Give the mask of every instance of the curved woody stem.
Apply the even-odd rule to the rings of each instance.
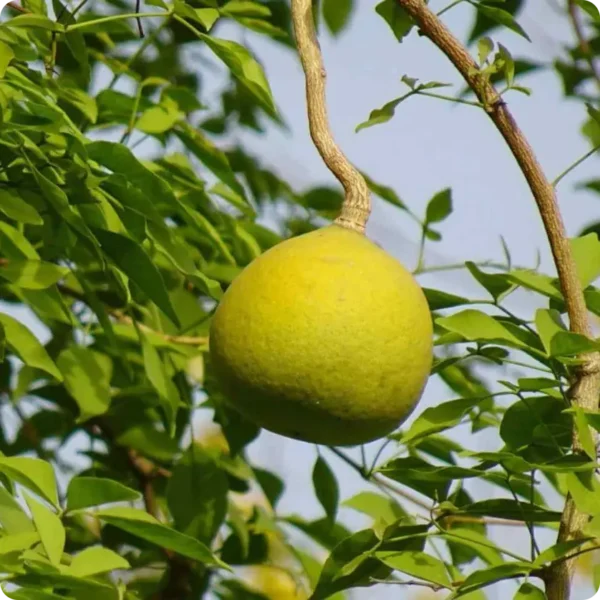
[[[305,76],[308,120],[311,137],[325,164],[340,182],[345,189],[345,198],[341,211],[335,223],[353,230],[363,233],[371,211],[370,193],[365,179],[350,162],[335,142],[331,133],[326,108],[326,74],[319,44],[315,31],[311,0],[292,0],[292,17],[297,47]]]

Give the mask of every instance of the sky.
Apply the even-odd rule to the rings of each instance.
[[[503,260],[501,236],[507,241],[515,264],[533,266],[539,251],[545,271],[554,271],[538,211],[526,183],[506,145],[486,115],[478,109],[420,97],[401,104],[391,122],[355,133],[355,127],[375,109],[407,91],[400,79],[405,74],[421,80],[452,83],[460,90],[463,84],[453,67],[431,42],[413,33],[400,45],[382,19],[374,12],[375,0],[359,0],[349,29],[336,40],[322,30],[321,45],[328,74],[328,107],[333,135],[349,158],[373,179],[394,189],[412,210],[423,215],[428,199],[445,187],[453,188],[454,212],[442,227],[443,241],[430,245],[425,255],[429,265],[467,261]],[[312,144],[307,130],[303,73],[295,54],[250,33],[242,38],[263,62],[276,101],[288,123],[288,131],[271,130],[263,137],[240,133],[240,137],[270,166],[297,188],[335,183]],[[580,131],[585,115],[581,104],[563,99],[560,79],[551,71],[526,77],[522,83],[534,89],[531,97],[513,92],[505,99],[551,180],[590,148]],[[321,514],[312,490],[311,471],[316,454],[313,446],[264,432],[250,448],[251,459],[282,474],[288,486],[281,508],[311,518]],[[512,54],[549,62],[564,52],[563,45],[571,40],[571,33],[554,0],[531,0],[519,21],[532,38],[532,44],[511,32],[492,32],[492,38],[508,47]],[[367,234],[410,269],[416,265],[419,231],[404,213],[376,199]],[[599,161],[593,157],[559,185],[559,199],[569,236],[573,236],[598,215],[598,197],[573,189],[576,182],[596,177]],[[465,295],[484,295],[464,270],[424,275],[419,283]],[[364,482],[334,456],[324,453],[340,478],[342,500],[364,489]],[[446,13],[443,20],[463,40],[475,13],[466,2]],[[416,597],[411,589],[381,586],[351,593],[356,600]],[[421,402],[406,426],[425,408],[454,398],[437,380],[431,378]],[[498,449],[500,441],[461,429],[453,433],[471,450]],[[527,534],[511,528],[493,528],[493,537],[498,543],[524,547],[530,542]],[[537,298],[522,292],[513,296],[508,306],[523,316],[532,316]],[[489,600],[509,598],[515,586],[511,583],[489,588]],[[44,340],[46,332],[24,312],[10,310]],[[346,522],[358,527],[367,525],[367,521],[345,509],[340,513]],[[585,600],[593,592],[589,585],[577,584],[572,600]],[[242,40],[236,27],[222,27],[219,36]],[[499,494],[497,488],[475,487],[480,498]],[[431,8],[440,11],[450,0],[430,0]],[[540,545],[553,544],[553,534],[539,536]],[[216,94],[220,82],[218,77],[209,82]],[[377,444],[368,449],[371,456]]]

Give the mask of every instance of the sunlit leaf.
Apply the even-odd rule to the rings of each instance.
[[[60,371],[50,357],[45,349],[29,329],[15,319],[5,314],[0,313],[0,323],[3,326],[8,347],[27,365],[44,371],[58,381],[62,381],[63,377]]]

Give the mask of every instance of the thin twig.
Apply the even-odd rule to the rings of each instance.
[[[140,38],[144,38],[144,31],[141,19],[139,16],[136,19],[138,27],[138,33],[139,31]],[[140,13],[141,4],[141,0],[136,0],[136,13]]]
[[[553,180],[552,185],[556,188],[560,181],[586,160],[600,150],[600,145],[597,145],[574,162],[570,165]]]
[[[580,20],[580,9],[575,0],[568,0],[568,14],[579,45],[579,49],[590,67],[593,79],[600,90],[600,70],[594,59],[594,55],[584,33],[582,24]]]
[[[155,330],[144,324],[138,323],[140,329],[148,333],[159,336],[166,341],[183,345],[200,346],[208,343],[208,337],[204,336],[192,336],[168,334]],[[121,310],[110,307],[104,305],[105,311],[116,319],[121,324],[133,325],[133,319],[122,312]],[[87,304],[88,302],[85,295],[62,284],[58,284],[59,291],[79,301]]]
[[[477,65],[467,50],[430,9],[424,0],[396,0],[422,31],[452,62],[481,102],[486,106],[486,112],[506,141],[527,181],[538,206],[554,258],[569,319],[571,331],[591,338],[592,332],[591,325],[581,285],[579,281],[569,242],[558,206],[554,188],[545,175],[529,143],[521,131],[503,100],[488,79],[482,75]],[[574,405],[593,411],[597,410],[600,393],[600,356],[591,353],[581,357],[581,366],[573,370],[573,381],[568,393]],[[574,567],[573,561],[569,561],[550,570],[546,578],[546,592],[549,600],[568,600],[570,593],[570,583]],[[559,533],[559,543],[577,538],[589,518],[586,514],[579,512],[569,494],[564,510]],[[573,446],[575,451],[583,451],[578,435],[574,432]]]
[[[18,12],[26,14],[30,12],[25,8],[15,2],[7,2],[7,6]]]
[[[422,587],[430,589],[435,592],[440,591],[443,589],[449,589],[444,586],[437,584],[427,582],[423,581],[411,580],[405,580],[383,579],[372,578],[369,580],[373,583],[390,585],[407,586],[411,586]]]
[[[429,514],[432,512],[432,506],[423,501],[416,496],[394,484],[381,474],[368,471],[339,449],[334,447],[328,447],[328,449],[342,460],[355,471],[364,479],[391,493],[408,501],[424,510]],[[474,517],[452,514],[443,516],[444,522],[448,524],[455,523],[473,523],[490,525],[509,526],[514,526],[523,527],[523,521],[496,518],[480,517]]]
[[[130,449],[128,452],[128,458],[131,465],[137,472],[145,477],[145,478],[150,479],[160,476],[160,477],[169,478],[173,475],[171,471],[154,463],[150,460],[140,455],[135,451]]]
[[[297,48],[305,75],[308,119],[311,137],[325,164],[340,182],[345,189],[345,198],[340,214],[334,222],[340,225],[363,233],[371,211],[371,201],[369,189],[363,176],[350,162],[335,142],[331,133],[326,109],[326,73],[314,25],[312,0],[292,0],[292,17]]]

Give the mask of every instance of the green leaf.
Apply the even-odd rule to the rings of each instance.
[[[546,453],[550,452],[550,448],[554,448],[554,452],[558,451],[558,447],[569,440],[572,422],[568,414],[564,413],[565,405],[562,399],[545,396],[537,396],[519,400],[506,409],[500,429],[500,435],[509,448],[517,450],[533,445],[543,446]]]
[[[479,12],[480,12],[491,20],[510,29],[531,42],[531,40],[526,32],[509,12],[503,9],[488,6],[484,4],[478,3],[475,6]]]
[[[572,553],[576,549],[594,539],[593,538],[581,537],[583,538],[558,543],[543,551],[537,556],[533,564],[541,568],[547,563],[552,563]]]
[[[117,502],[131,502],[141,499],[141,494],[117,481],[98,477],[89,477],[79,476],[71,479],[67,491],[67,509],[69,512],[95,506]]]
[[[180,326],[179,320],[172,305],[162,276],[153,262],[140,245],[130,238],[123,235],[105,230],[96,229],[95,233],[101,245],[102,249],[125,275],[135,282],[139,287],[163,312],[176,326]]]
[[[416,456],[411,456],[404,458],[394,459],[386,463],[377,470],[386,476],[408,486],[437,501],[445,500],[451,484],[454,480],[481,476],[481,471],[452,466],[448,467],[433,465]]]
[[[489,37],[485,36],[478,40],[477,46],[478,48],[478,60],[480,67],[484,64],[493,50],[494,48],[494,43]]]
[[[35,527],[20,505],[10,493],[5,488],[0,486],[0,524],[3,530],[8,534],[30,534],[35,532]],[[3,538],[0,538],[1,542]]]
[[[53,468],[49,463],[43,460],[35,458],[19,457],[8,457],[0,456],[0,472],[4,474],[10,479],[22,485],[40,496],[56,507],[58,507],[58,500],[56,482]]]
[[[366,181],[369,188],[372,193],[378,196],[387,202],[403,210],[408,210],[408,208],[398,195],[391,187],[383,185],[373,180],[363,172],[362,174]]]
[[[110,357],[83,346],[71,345],[60,353],[57,359],[57,365],[63,375],[65,387],[76,402],[80,410],[79,423],[91,418],[105,413],[111,405],[111,390],[110,383],[113,367]]]
[[[532,584],[528,583],[525,583],[520,586],[515,595],[513,600],[547,600],[546,594],[543,591]]]
[[[269,17],[272,13],[269,7],[260,3],[248,0],[229,0],[220,10],[222,14],[243,16],[252,17]]]
[[[475,20],[467,38],[467,43],[471,44],[480,37],[499,27],[499,23],[483,14],[482,12],[478,11]],[[516,15],[523,6],[525,0],[500,0],[504,9],[512,15]],[[488,2],[490,5],[492,2]]]
[[[339,501],[339,490],[337,480],[333,472],[325,460],[319,455],[316,460],[313,468],[312,477],[312,481],[316,496],[325,511],[327,517],[332,523],[335,522]]]
[[[158,352],[141,330],[138,331],[141,342],[144,367],[147,376],[152,386],[156,391],[161,401],[161,405],[166,415],[168,430],[170,435],[174,434],[175,421],[178,409],[181,402],[177,388],[172,380],[167,374],[164,365]]]
[[[537,329],[545,349],[549,356],[557,357],[560,356],[571,356],[583,353],[596,351],[600,350],[600,344],[590,339],[583,335],[569,332],[562,320],[559,311],[552,309],[537,309],[535,321]]]
[[[27,224],[39,225],[43,224],[43,220],[37,210],[22,198],[17,189],[2,187],[0,190],[0,210],[9,218],[15,221]],[[0,42],[0,77],[1,75],[1,64],[4,57],[2,49],[2,42]]]
[[[499,321],[483,312],[473,309],[468,309],[447,317],[437,318],[436,323],[445,329],[459,334],[469,341],[479,341],[502,342],[519,347],[524,345],[522,341],[518,338]]]
[[[395,99],[385,104],[380,108],[371,111],[367,120],[356,126],[355,133],[370,127],[388,122],[394,117],[396,108],[404,101],[415,93],[413,91],[403,96]]]
[[[39,255],[26,237],[19,231],[19,230],[0,220],[0,248],[5,256],[10,259],[24,259],[39,260]]]
[[[329,597],[336,592],[353,587],[367,587],[375,584],[374,580],[387,578],[391,569],[372,557],[374,551],[381,543],[372,529],[357,532],[336,545],[325,562],[317,585],[310,600],[322,600]]]
[[[40,563],[38,553],[28,556],[29,568],[33,567],[31,574],[20,576],[19,583],[24,587],[10,594],[12,599],[19,600],[58,600],[66,598],[88,598],[96,600],[118,600],[119,596],[117,590],[113,584],[100,581],[90,578],[84,579],[49,569],[49,563]],[[38,588],[47,589],[60,589],[62,595],[52,594],[48,592],[39,592]]]
[[[78,109],[88,120],[92,124],[96,123],[98,116],[98,109],[96,100],[79,88],[66,86],[61,86],[59,89],[60,96],[62,100]]]
[[[561,291],[556,280],[550,277],[530,271],[522,270],[516,270],[506,274],[508,279],[526,288],[544,295],[558,300],[562,299]]]
[[[406,516],[406,512],[402,508],[395,500],[373,492],[363,491],[345,501],[341,505],[350,508],[367,515],[376,521],[381,520],[385,525],[389,525]]]
[[[176,439],[174,439],[166,432],[153,427],[151,423],[144,423],[139,425],[128,427],[114,439],[121,446],[136,450],[149,457],[162,461],[172,460],[174,454],[180,450]]]
[[[458,296],[439,290],[427,288],[422,288],[428,302],[431,311],[442,310],[440,309],[451,308],[462,305],[470,304],[470,300],[466,298]]]
[[[508,279],[505,274],[492,274],[486,273],[479,269],[472,261],[467,261],[465,264],[471,274],[490,294],[495,300],[499,300],[516,286]]]
[[[337,211],[341,208],[344,198],[343,193],[337,188],[322,186],[313,188],[303,195],[302,200],[305,206],[316,210],[327,211]]]
[[[55,565],[59,565],[61,561],[66,539],[66,533],[60,518],[53,512],[33,498],[27,495],[26,500],[32,515],[35,526],[39,534],[42,544],[51,563]]]
[[[600,483],[594,471],[589,470],[584,472],[571,472],[566,474],[566,482],[568,490],[579,510],[589,515],[596,516],[600,515]]]
[[[471,553],[466,556],[474,556],[480,558],[490,565],[496,565],[504,563],[504,559],[499,548],[485,535],[474,529],[468,529],[466,524],[463,526],[457,526],[453,525],[451,529],[441,536],[453,548],[460,547],[464,552],[466,548]]]
[[[273,117],[277,117],[277,112],[268,81],[261,66],[246,48],[236,42],[216,38],[198,32],[201,38],[217,57],[221,59],[239,81],[258,101],[267,114]]]
[[[589,0],[575,0],[576,4],[577,4],[594,20],[600,22],[600,11],[598,6],[593,2]]]
[[[536,328],[545,349],[550,356],[552,352],[552,340],[557,333],[568,331],[558,311],[553,309],[537,309],[535,318]]]
[[[591,233],[582,237],[575,238],[570,240],[571,247],[573,258],[576,264],[578,274],[582,287],[586,287],[595,281],[600,275],[600,241],[596,233]]]
[[[475,407],[485,399],[482,398],[468,398],[449,401],[436,406],[427,408],[414,422],[407,432],[402,437],[402,442],[405,444],[430,435],[456,426],[463,418],[466,413]]]
[[[508,519],[521,520],[525,519],[531,522],[559,522],[561,517],[561,513],[557,511],[551,511],[547,509],[530,504],[518,502],[512,499],[493,499],[476,502],[462,507],[459,513],[471,516],[487,516]]]
[[[135,124],[136,129],[148,134],[162,134],[174,128],[178,121],[180,121],[182,116],[178,111],[161,105],[157,105],[150,108],[143,112]]]
[[[96,241],[81,215],[70,205],[68,198],[64,190],[47,177],[35,167],[26,153],[22,153],[28,163],[29,168],[32,172],[41,193],[46,200],[69,226],[91,244],[95,248],[97,248]]]
[[[400,571],[414,577],[430,582],[451,590],[451,581],[448,576],[447,570],[445,564],[440,560],[422,552],[412,551],[392,552],[394,551],[378,551],[374,555],[384,563],[395,570]]]
[[[28,589],[20,588],[13,591],[5,592],[7,598],[11,600],[63,600],[64,596],[43,591],[39,589]]]
[[[178,464],[169,480],[166,495],[170,512],[174,519],[178,530],[209,545],[218,531],[225,518],[227,510],[228,479],[226,474],[202,448],[194,445],[190,449],[184,458]]]
[[[153,517],[144,511],[125,507],[117,507],[99,511],[93,514],[101,520],[160,547],[169,549],[179,554],[208,565],[229,568],[212,553],[209,548],[196,539],[161,524]]]
[[[283,481],[276,475],[266,470],[255,467],[252,467],[257,480],[265,495],[270,502],[271,506],[275,508],[285,488]]]
[[[474,591],[490,585],[494,583],[505,579],[528,575],[533,568],[533,564],[517,561],[492,567],[473,572],[469,575],[458,589],[461,596],[465,593]]]
[[[45,289],[53,285],[63,278],[70,271],[65,267],[61,267],[52,263],[36,260],[27,260],[11,259],[7,264],[0,266],[0,276],[6,279],[18,287],[26,289],[35,290]]]
[[[8,347],[27,365],[41,370],[47,373],[57,380],[62,382],[62,375],[44,348],[33,334],[26,327],[10,316],[0,313],[0,323],[4,328]]]
[[[560,383],[556,380],[548,378],[538,377],[534,378],[522,378],[518,379],[518,384],[519,388],[523,391],[541,391],[554,389],[559,387]]]
[[[6,352],[6,333],[3,325],[0,322],[0,364],[4,363]]]
[[[43,15],[35,14],[22,14],[8,20],[3,23],[4,27],[19,28],[26,28],[41,29],[50,31],[61,32],[65,28],[60,24],[55,22]]]
[[[376,6],[376,11],[386,22],[390,27],[396,38],[400,43],[405,38],[414,26],[414,22],[407,12],[402,8],[396,0],[384,0]]]
[[[184,130],[176,132],[177,136],[194,155],[214,174],[225,184],[231,188],[241,198],[247,203],[247,200],[244,189],[236,178],[226,154],[217,147],[207,138],[198,131],[191,128],[185,128]],[[242,209],[247,214],[252,215],[255,213],[248,203],[244,210],[242,205],[239,202],[236,207]]]
[[[0,40],[0,78],[3,78],[6,72],[7,67],[15,56],[13,49],[7,44]]]
[[[66,574],[84,578],[110,572],[116,570],[122,570],[129,569],[130,565],[128,561],[113,551],[108,548],[96,546],[86,548],[73,557],[71,563],[66,570]]]
[[[4,535],[0,538],[0,556],[10,554],[19,551],[23,551],[29,549],[40,541],[40,537],[36,530],[12,534],[9,533]]]
[[[196,19],[208,32],[212,28],[215,22],[219,19],[220,15],[218,10],[213,8],[196,8],[195,11]]]
[[[160,215],[156,211],[158,207],[165,205],[176,206],[177,202],[173,192],[164,180],[159,177],[153,172],[143,165],[127,147],[121,144],[103,141],[88,143],[85,148],[90,159],[109,169],[116,174],[121,175],[123,179],[112,179],[118,185],[124,185],[131,184],[134,190],[123,193],[125,201],[129,194],[134,195],[130,201],[137,201],[139,209],[143,215],[160,219]]]
[[[322,0],[322,10],[323,18],[330,32],[334,35],[339,34],[348,24],[353,11],[354,5],[353,0]]]
[[[579,442],[588,456],[592,461],[596,461],[597,457],[597,453],[596,444],[590,428],[590,424],[583,409],[578,406],[573,406],[573,410],[575,426],[577,430],[579,438]]]
[[[446,219],[451,214],[453,209],[452,202],[452,191],[449,187],[433,195],[427,206],[425,222],[426,224],[440,222]]]

